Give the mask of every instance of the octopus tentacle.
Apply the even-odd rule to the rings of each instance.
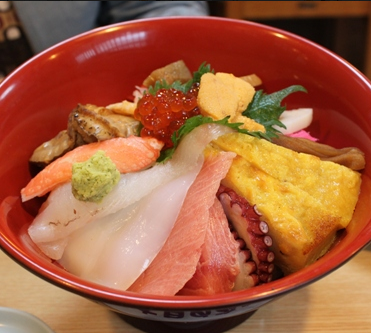
[[[241,271],[236,281],[235,290],[246,289],[261,284],[266,283],[272,280],[275,267],[274,264],[274,254],[270,249],[273,243],[272,238],[268,235],[269,227],[267,223],[262,219],[262,215],[258,210],[256,206],[252,206],[242,197],[232,190],[222,185],[221,185],[218,191],[217,196],[220,201],[229,220],[231,225],[231,231],[234,236],[240,243],[240,248],[239,259]]]
[[[259,278],[257,274],[257,267],[255,263],[251,258],[251,252],[244,247],[239,253],[238,258],[241,270],[236,279],[234,289],[232,290],[240,290],[250,288],[259,284]]]

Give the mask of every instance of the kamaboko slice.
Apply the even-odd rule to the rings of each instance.
[[[140,276],[128,290],[142,293],[160,295],[175,295],[195,273],[205,239],[209,218],[209,212],[210,208],[214,203],[216,193],[220,185],[220,181],[224,178],[229,169],[235,154],[228,152],[221,152],[216,155],[209,155],[205,160],[203,167],[188,192],[186,198],[173,228],[163,247],[146,270]]]
[[[159,186],[167,183],[193,170],[200,170],[203,162],[203,152],[208,143],[222,135],[233,131],[228,127],[215,124],[205,124],[196,128],[182,139],[172,158],[164,163],[159,163],[148,169],[121,175],[120,181],[108,195],[99,203],[79,201],[73,196],[70,183],[63,184],[51,192],[29,228],[28,233],[35,244],[48,256],[53,259],[58,260],[62,257],[64,249],[68,242],[68,238],[70,234],[92,221],[114,213],[129,206],[149,194]],[[166,207],[160,207],[166,214]]]

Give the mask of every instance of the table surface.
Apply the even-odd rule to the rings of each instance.
[[[252,332],[276,333],[327,332],[371,332],[371,317],[370,313],[371,299],[371,246],[368,246],[347,263],[326,277],[264,306],[243,323],[227,332],[233,333]],[[114,313],[102,306],[52,285],[37,277],[16,263],[0,250],[0,307],[8,307],[26,311],[40,318],[57,333],[103,333],[140,333],[141,331],[129,325]]]

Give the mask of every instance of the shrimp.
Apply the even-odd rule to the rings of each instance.
[[[57,186],[70,181],[72,176],[72,167],[73,163],[86,161],[91,157],[99,150],[103,150],[105,153],[115,164],[120,173],[125,173],[138,171],[146,168],[154,164],[158,157],[163,146],[162,142],[150,137],[144,138],[135,136],[131,136],[126,138],[120,137],[98,142],[96,142],[80,146],[67,153],[50,164],[37,174],[21,191],[21,198],[23,202],[27,201],[37,196],[42,196],[56,188]]]

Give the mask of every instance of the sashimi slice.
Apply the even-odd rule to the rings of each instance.
[[[116,213],[94,221],[88,224],[71,235],[60,262],[66,270],[85,279],[113,288],[126,290],[149,265],[160,250],[170,233],[172,229],[189,188],[198,174],[198,170],[194,170],[158,188],[136,203]]]
[[[178,295],[211,295],[228,292],[232,291],[237,275],[239,274],[240,268],[238,261],[239,245],[232,235],[229,228],[228,221],[221,204],[217,198],[215,198],[214,204],[210,209],[210,215],[205,240],[195,274],[193,276],[178,293]]]
[[[220,185],[220,181],[224,178],[229,169],[235,154],[228,152],[221,152],[217,155],[210,155],[205,160],[204,165],[195,181],[190,188],[173,229],[163,247],[151,264],[140,276],[128,290],[142,293],[160,295],[175,295],[195,273],[196,267],[201,255],[202,245],[204,244],[209,216],[209,209],[214,203],[216,192]]]
[[[99,203],[79,201],[73,196],[70,183],[62,184],[50,193],[39,213],[35,218],[28,230],[30,237],[44,251],[48,251],[47,255],[56,260],[60,259],[67,243],[66,239],[72,233],[93,220],[112,214],[136,202],[150,193],[159,186],[167,183],[180,176],[193,170],[200,170],[203,162],[203,152],[208,143],[220,136],[233,131],[229,127],[213,124],[206,124],[198,127],[182,139],[172,158],[165,163],[157,164],[148,169],[137,172],[122,174],[119,182],[109,194]]]
[[[135,136],[131,136],[126,138],[121,137],[94,143],[87,144],[76,148],[70,151],[50,164],[38,173],[21,191],[22,202],[24,202],[38,196],[42,196],[49,192],[61,184],[70,181],[72,176],[72,164],[76,162],[82,162],[87,160],[95,154],[99,150],[103,150],[105,153],[115,164],[120,173],[134,172],[145,168],[153,164],[157,159],[164,144],[154,138],[143,138]]]

